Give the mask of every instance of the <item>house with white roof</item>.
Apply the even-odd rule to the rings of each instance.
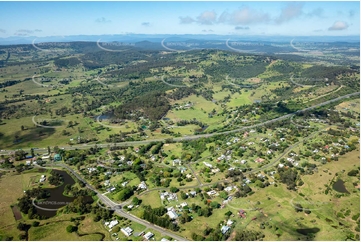
[[[173,166],[179,165],[183,164],[182,163],[180,159],[176,159],[174,160],[173,161]]]
[[[176,219],[178,217],[177,213],[173,210],[168,211],[167,213],[171,220],[172,219]]]
[[[112,220],[114,221],[110,221],[108,225],[109,228],[111,229],[119,223],[117,220]]]
[[[222,226],[221,230],[222,234],[223,234],[227,233],[230,229],[230,227],[226,226]]]
[[[148,240],[154,236],[154,234],[150,232],[148,232],[142,237],[147,240]]]
[[[184,207],[189,205],[185,202],[184,202],[179,205],[183,208]]]
[[[138,189],[147,189],[147,187],[144,181],[143,181],[138,185]]]
[[[227,192],[229,192],[233,190],[233,187],[231,186],[229,186],[223,189]]]
[[[121,228],[121,232],[127,236],[128,237],[132,234],[133,230],[132,228],[128,227],[124,228]]]

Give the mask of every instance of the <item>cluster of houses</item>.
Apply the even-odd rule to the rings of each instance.
[[[37,164],[37,161],[33,161],[29,160],[27,162],[26,160],[26,165],[29,166],[32,164],[35,165]]]
[[[222,154],[221,156],[217,158],[217,161],[221,161],[224,160],[229,161],[233,158],[232,157],[231,155],[226,155]],[[231,153],[231,151],[229,150],[225,153],[229,153],[227,152]]]
[[[125,228],[121,228],[120,230],[124,235],[128,237],[132,235],[134,231],[131,227],[127,227]],[[138,235],[140,236],[143,235],[143,237],[146,241],[147,240],[151,239],[154,235],[152,232],[148,232],[144,234],[144,232],[142,232]]]
[[[174,106],[175,110],[184,110],[188,109],[193,106],[193,103],[189,102],[190,103],[187,103],[183,105],[177,105],[177,104]]]
[[[233,223],[233,221],[229,219],[226,223],[226,224],[221,227],[221,230],[222,234],[226,234],[229,230],[230,232],[231,227]]]
[[[294,158],[291,157],[295,157],[299,156],[298,155],[294,153],[290,153],[289,155],[290,157],[287,157],[286,160],[290,162],[292,164],[297,167],[299,164],[300,163],[296,162]]]

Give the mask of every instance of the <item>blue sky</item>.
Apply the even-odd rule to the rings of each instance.
[[[230,34],[249,35],[278,35],[301,36],[343,36],[360,34],[360,3],[356,1],[352,2],[338,1],[304,2],[213,2],[206,2],[0,2],[1,13],[0,18],[0,37],[19,36],[36,36],[40,37],[51,36],[83,35],[126,34],[132,33],[139,34],[211,34],[226,35]]]

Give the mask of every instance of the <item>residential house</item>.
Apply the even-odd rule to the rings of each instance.
[[[42,175],[39,181],[40,182],[44,182],[46,180],[46,176],[44,175]]]
[[[147,189],[147,187],[144,181],[143,181],[138,185],[138,189]]]
[[[218,193],[214,190],[212,190],[206,193],[210,196],[216,195]]]
[[[121,228],[121,232],[128,237],[132,234],[133,230],[132,228],[128,227],[124,228]]]
[[[240,210],[238,213],[239,216],[243,218],[247,217],[246,216],[246,212],[244,210]]]
[[[213,173],[216,173],[220,171],[220,169],[218,168],[214,168],[216,169],[211,169],[212,174]]]
[[[89,167],[91,168],[88,168],[88,172],[90,173],[94,173],[92,172],[97,171],[97,169],[93,167]]]
[[[184,207],[189,205],[185,202],[184,202],[179,205],[183,208]]]
[[[112,220],[114,221],[109,222],[108,227],[111,229],[119,223],[117,220]]]
[[[229,192],[233,190],[233,187],[231,186],[229,186],[223,189],[227,192]]]
[[[174,160],[173,161],[173,166],[179,165],[183,164],[182,163],[180,159],[176,159]]]
[[[154,234],[150,232],[148,232],[142,237],[147,240],[148,240],[154,236]]]
[[[223,234],[227,233],[230,229],[230,227],[226,226],[222,226],[221,230],[222,234]]]
[[[168,211],[167,213],[171,220],[172,219],[176,219],[178,217],[177,213],[173,210]]]
[[[190,193],[193,197],[196,196],[197,193],[195,191],[191,191]]]
[[[112,192],[116,190],[117,189],[113,186],[107,189],[108,192]]]

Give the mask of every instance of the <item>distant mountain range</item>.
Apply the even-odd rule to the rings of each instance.
[[[114,42],[112,41],[131,43],[136,43],[146,41],[154,43],[161,43],[162,40],[178,42],[185,41],[185,42],[194,41],[203,41],[207,40],[212,41],[226,41],[228,38],[232,41],[264,41],[284,43],[288,43],[293,39],[304,42],[351,42],[355,43],[360,42],[360,36],[255,36],[223,35],[208,34],[206,35],[193,35],[189,34],[179,35],[166,35],[158,34],[160,35],[138,34],[129,34],[125,35],[83,35],[61,36],[38,37],[34,36],[22,37],[17,36],[4,38],[0,38],[0,45],[6,45],[29,44],[43,42],[63,42],[86,41],[95,42],[99,41],[104,42]]]

